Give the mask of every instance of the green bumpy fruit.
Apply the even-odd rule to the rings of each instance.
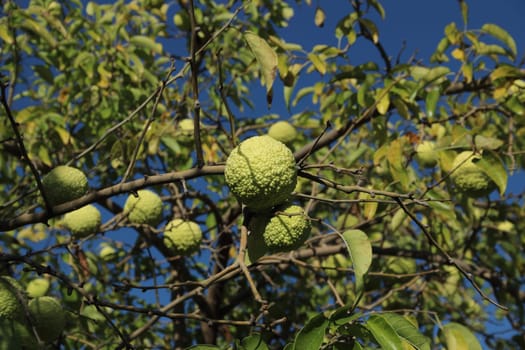
[[[65,203],[81,197],[88,191],[88,182],[85,174],[81,171],[75,168],[67,166],[57,166],[46,175],[43,177],[42,182],[46,196],[50,203],[53,206]]]
[[[455,169],[451,175],[451,178],[457,189],[469,196],[476,197],[487,195],[495,189],[495,184],[485,172],[481,168],[477,166],[474,160],[482,158],[478,155],[476,155],[470,151],[466,151],[457,155],[453,163],[452,169]]]
[[[9,276],[0,276],[0,319],[14,319],[23,317],[24,310],[24,306],[27,302],[26,293],[24,289],[17,280]]]
[[[261,242],[259,237],[262,237],[262,241],[266,250],[271,253],[278,252],[283,252],[290,251],[297,248],[302,245],[309,236],[311,231],[311,224],[305,214],[303,209],[299,206],[290,204],[286,204],[276,208],[278,213],[271,215],[257,215],[249,222],[250,236],[253,235],[253,240]]]
[[[26,289],[27,295],[32,298],[40,297],[45,295],[48,291],[50,287],[50,282],[48,279],[44,278],[37,278],[32,280],[27,284]]]
[[[233,150],[226,161],[225,174],[225,180],[231,191],[237,198],[241,202],[251,209],[256,211],[269,209],[286,201],[296,186],[297,178],[296,162],[292,152],[285,144],[265,135],[252,137],[244,141]]]
[[[137,192],[138,196],[130,195],[126,201],[124,208],[124,212],[127,213],[129,221],[135,224],[144,224],[156,227],[160,222],[162,218],[163,205],[161,198],[154,192],[147,190],[140,190]]]
[[[293,125],[286,121],[279,121],[270,126],[268,131],[268,135],[273,138],[277,140],[286,144],[290,144],[297,136],[297,131]]]
[[[439,154],[435,150],[435,144],[430,141],[424,141],[417,146],[415,150],[416,150],[416,158],[419,163],[424,167],[430,168],[434,167],[437,163]]]
[[[45,342],[50,342],[56,340],[64,329],[66,322],[66,315],[64,310],[60,303],[56,298],[48,296],[43,296],[29,301],[29,311],[32,318],[33,324],[38,334],[39,338]]]
[[[93,205],[88,205],[64,215],[64,225],[70,230],[74,237],[79,238],[83,238],[98,232],[101,224],[101,214],[97,207]]]
[[[176,254],[188,256],[195,252],[199,249],[202,238],[202,231],[197,223],[190,221],[185,221],[181,219],[174,219],[166,225],[166,229],[164,233],[164,244],[169,248],[174,250]]]

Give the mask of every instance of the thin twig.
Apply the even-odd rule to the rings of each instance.
[[[247,280],[253,295],[256,301],[262,304],[267,304],[267,301],[263,300],[255,285],[255,284],[245,263],[246,245],[247,247],[248,230],[245,225],[241,225],[241,237],[238,257],[237,262],[239,265]]]
[[[220,54],[220,49],[216,54],[218,62],[218,66],[219,88],[219,93],[223,104],[224,104],[228,117],[229,125],[230,129],[229,138],[232,147],[236,145],[235,135],[236,137],[235,125],[234,121],[235,119],[232,112],[228,102],[227,97],[225,93],[223,77],[222,72],[222,62]]]
[[[155,101],[152,108],[151,114],[145,124],[137,142],[133,151],[133,153],[127,168],[120,182],[123,183],[127,180],[131,173],[133,169],[136,162],[137,157],[145,138],[147,132],[149,128],[155,119],[156,111],[161,98],[164,91],[166,87],[166,83],[169,79],[175,69],[174,64],[174,60],[172,60],[170,68],[165,79],[161,83],[160,88],[156,90],[156,94]]]
[[[455,259],[446,252],[439,244],[435,239],[427,228],[406,206],[400,198],[394,198],[398,204],[402,209],[411,219],[422,231],[431,245],[435,247],[439,252],[443,256],[446,258],[448,263],[455,266],[467,279],[482,298],[499,308],[506,311],[509,309],[505,306],[500,304],[495,300],[491,298],[478,286],[473,277],[471,273],[466,270],[460,263],[457,259]]]
[[[0,81],[0,99],[11,125],[13,131],[15,135],[16,141],[20,150],[22,160],[26,162],[30,169],[37,183],[37,186],[44,200],[45,207],[47,212],[52,213],[52,206],[47,197],[42,183],[38,172],[34,165],[30,159],[27,150],[25,146],[21,135],[18,128],[18,124],[13,116],[9,105],[7,100],[6,91],[7,85]],[[4,78],[0,73],[0,79]]]

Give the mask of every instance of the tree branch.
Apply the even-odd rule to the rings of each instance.
[[[126,183],[114,185],[91,192],[84,196],[73,201],[52,207],[52,211],[47,210],[43,212],[35,213],[26,213],[12,219],[0,221],[0,231],[8,231],[19,227],[23,225],[44,222],[51,218],[79,208],[91,203],[105,199],[112,196],[137,190],[151,186],[196,178],[211,175],[219,175],[224,173],[224,165],[212,165],[199,168],[194,168],[177,172],[173,172],[159,175],[148,176],[141,179],[134,180]]]

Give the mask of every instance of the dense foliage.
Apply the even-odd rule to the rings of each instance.
[[[1,77],[0,150],[0,274],[13,276],[24,286],[42,276],[50,282],[49,295],[59,298],[67,313],[65,330],[51,343],[62,349],[181,349],[197,344],[214,344],[206,349],[235,347],[239,349],[354,349],[383,347],[389,349],[525,348],[524,270],[525,195],[507,188],[508,176],[524,173],[525,161],[525,75],[514,39],[498,24],[488,23],[479,28],[469,28],[467,2],[458,1],[463,23],[449,23],[431,58],[386,50],[376,22],[388,19],[388,8],[376,0],[341,1],[338,19],[325,16],[324,2],[302,1],[122,0],[103,5],[94,1],[4,0],[0,20],[0,71]],[[230,192],[224,180],[224,164],[231,151],[246,137],[265,134],[278,119],[288,121],[298,132],[288,144],[297,160],[298,182],[291,201],[304,209],[313,229],[310,238],[296,250],[265,255],[256,261],[245,260],[250,212]],[[53,207],[41,179],[58,165],[74,166],[88,175],[89,191],[81,197]],[[198,251],[183,257],[164,243],[163,234],[166,224],[175,219],[197,222],[204,235]],[[162,221],[156,226],[130,222],[123,208],[125,200],[144,188],[156,192],[162,200]],[[307,9],[315,11],[314,25],[335,27],[324,42],[291,42],[285,27]],[[62,215],[89,204],[95,205],[103,215],[99,231],[86,237],[74,237],[64,224]],[[471,150],[471,164],[493,192],[468,191],[454,184],[455,156]],[[378,54],[360,63],[352,55],[357,45],[371,45]]]

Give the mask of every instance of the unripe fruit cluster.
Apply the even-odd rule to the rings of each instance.
[[[297,182],[296,162],[292,152],[285,144],[267,135],[252,137],[244,141],[233,150],[227,160],[225,170],[225,180],[231,191],[241,203],[245,205],[253,214],[248,226],[250,233],[248,237],[248,258],[252,262],[268,252],[272,253],[293,250],[300,246],[306,239],[310,233],[311,227],[310,223],[301,207],[291,204],[289,200]]]
[[[197,223],[180,219],[174,219],[165,226],[164,235],[164,243],[167,248],[172,249],[175,254],[182,255],[190,255],[199,249],[202,238],[202,231]],[[135,224],[143,224],[155,227],[162,221],[163,205],[161,198],[154,192],[147,190],[139,190],[136,196],[130,195],[127,200],[124,207],[124,212],[128,217],[129,221]],[[100,252],[101,258],[108,261],[114,258],[116,253],[114,249],[108,246],[104,246]]]

